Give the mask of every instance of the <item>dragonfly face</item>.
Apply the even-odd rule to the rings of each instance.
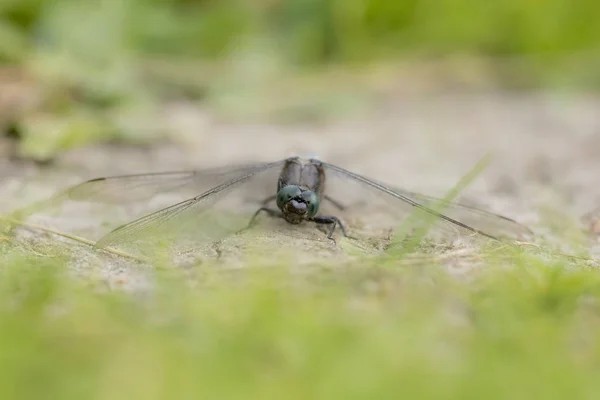
[[[319,198],[317,194],[311,190],[302,190],[298,185],[287,185],[280,189],[276,199],[278,208],[282,211],[283,216],[286,221],[293,224],[298,224],[302,221],[314,217],[318,211],[319,207]]]

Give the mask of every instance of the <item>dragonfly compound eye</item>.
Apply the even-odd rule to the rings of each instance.
[[[300,196],[302,193],[301,189],[297,186],[293,185],[289,185],[284,187],[278,192],[277,197],[277,205],[281,210],[284,205],[294,198]]]
[[[308,190],[303,192],[302,193],[302,198],[307,205],[309,214],[309,217],[314,217],[318,211],[320,202],[320,200],[318,196],[315,192]]]

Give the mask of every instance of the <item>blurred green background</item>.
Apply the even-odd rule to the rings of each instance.
[[[591,90],[600,89],[600,3],[593,0],[498,0],[490,2],[470,0],[226,0],[214,1],[115,0],[93,1],[63,0],[4,0],[0,2],[0,120],[3,130],[23,136],[22,154],[44,160],[59,150],[104,139],[152,140],[165,135],[160,129],[149,130],[139,124],[140,116],[151,115],[167,101],[183,100],[233,118],[251,118],[294,113],[300,116],[341,112],[364,104],[375,89],[385,90],[387,81],[400,75],[428,81],[438,74],[467,78],[468,83],[492,82],[494,87],[524,90],[537,88]],[[431,74],[423,74],[424,66],[431,67]]]
[[[407,0],[394,2],[385,0],[353,0],[185,1],[135,0],[124,2],[115,0],[93,1],[62,0],[56,1],[29,0],[1,2],[2,22],[2,60],[8,63],[21,63],[38,53],[54,53],[99,67],[116,62],[117,58],[131,59],[159,56],[213,59],[223,58],[259,39],[271,42],[283,60],[298,64],[320,64],[328,62],[364,62],[414,54],[435,56],[462,53],[498,56],[532,55],[560,59],[574,52],[595,50],[600,42],[598,22],[600,5],[594,0],[527,0],[502,0],[491,2],[467,0]]]

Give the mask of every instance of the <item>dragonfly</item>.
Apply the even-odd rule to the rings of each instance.
[[[352,239],[342,219],[334,212],[326,213],[326,204],[332,211],[343,212],[349,210],[348,202],[353,198],[363,198],[362,206],[373,209],[386,204],[383,220],[387,222],[391,219],[387,212],[405,218],[411,211],[419,210],[437,219],[433,226],[447,232],[479,236],[493,240],[516,239],[532,233],[527,227],[509,218],[467,205],[448,201],[390,186],[330,163],[314,158],[289,157],[278,161],[239,165],[200,170],[180,171],[102,177],[86,181],[67,190],[66,195],[70,200],[117,204],[145,200],[163,192],[193,191],[193,196],[118,227],[96,241],[95,249],[99,249],[131,242],[163,225],[176,221],[173,226],[175,230],[189,222],[199,232],[202,225],[204,232],[213,233],[215,237],[241,231],[253,227],[261,213],[280,218],[293,225],[309,222],[328,227],[326,237],[335,243],[334,234],[338,228],[342,235]],[[218,217],[210,218],[214,211],[213,207],[229,197],[240,200],[246,194],[258,188],[260,192],[250,218],[236,219],[234,224],[223,223]],[[241,200],[234,207],[234,211],[249,210],[250,201]],[[433,204],[442,204],[443,213],[434,209]],[[265,196],[265,191],[271,190],[273,194]],[[339,195],[334,195],[335,190],[342,189]]]

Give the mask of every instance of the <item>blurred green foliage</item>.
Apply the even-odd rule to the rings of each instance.
[[[120,290],[109,290],[101,276],[77,280],[65,269],[66,258],[27,255],[6,242],[2,248],[4,255],[0,293],[0,397],[8,399],[197,399],[371,399],[529,399],[534,392],[546,399],[594,398],[600,387],[596,369],[600,359],[599,312],[600,281],[596,271],[570,267],[568,262],[545,263],[527,256],[513,260],[517,265],[510,269],[502,259],[486,259],[486,266],[465,285],[443,273],[439,264],[399,267],[393,259],[362,261],[355,265],[314,266],[301,272],[289,270],[287,265],[248,264],[246,268],[230,272],[208,266],[184,272],[167,264],[155,270],[154,291],[135,296]]]
[[[293,75],[327,65],[362,66],[388,62],[478,57],[491,59],[490,68],[499,76],[515,85],[529,87],[552,85],[600,87],[600,3],[593,0],[500,0],[489,2],[470,0],[198,0],[96,0],[0,0],[0,62],[24,70],[41,90],[38,108],[64,120],[74,111],[80,123],[82,114],[97,128],[80,138],[55,136],[56,140],[46,145],[24,145],[25,153],[43,158],[49,156],[66,143],[83,143],[101,138],[153,139],[155,135],[141,132],[146,128],[129,124],[141,114],[152,115],[164,96],[185,96],[227,108],[254,107],[254,111],[269,109],[273,105],[255,99],[282,98],[281,93],[268,92],[281,81],[291,79],[289,74],[282,78],[276,74],[287,67]],[[294,106],[305,110],[311,99],[324,99],[322,89],[304,90],[296,88],[286,91]],[[331,100],[366,97],[345,92],[350,85],[341,85],[343,94],[333,95]],[[321,110],[329,107],[316,101],[313,107]],[[201,67],[212,63],[216,66],[208,70]],[[61,121],[55,125],[72,125]],[[180,67],[191,61],[191,67]]]
[[[317,63],[329,61],[364,61],[377,57],[396,56],[406,52],[442,54],[461,52],[496,55],[560,54],[597,49],[600,44],[600,29],[597,22],[600,17],[600,4],[593,0],[501,0],[490,2],[467,0],[407,0],[392,2],[385,0],[271,0],[267,1],[213,0],[190,1],[136,0],[125,2],[114,0],[85,1],[71,0],[3,0],[0,4],[0,18],[3,34],[0,38],[1,59],[11,62],[22,60],[29,52],[37,49],[72,50],[100,62],[103,57],[129,51],[144,55],[153,54],[215,58],[224,56],[250,38],[262,38],[274,41],[276,48],[290,60]]]

